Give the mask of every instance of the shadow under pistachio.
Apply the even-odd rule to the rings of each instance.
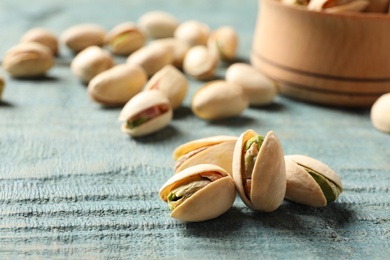
[[[194,115],[190,107],[185,106],[181,106],[179,107],[173,111],[173,120],[181,120]]]
[[[40,75],[42,76],[28,77],[13,77],[14,80],[18,81],[22,81],[39,82],[53,82],[61,80],[57,77],[49,75]]]
[[[209,126],[210,125],[221,126],[231,126],[229,127],[236,126],[243,126],[252,124],[255,120],[253,118],[243,115],[239,115],[241,116],[227,118],[218,120],[208,121]]]
[[[0,101],[0,107],[7,107],[11,108],[14,107],[14,104],[11,103],[7,101],[1,100]]]
[[[129,135],[129,138],[138,142],[148,144],[146,143],[164,142],[169,140],[177,136],[178,132],[176,128],[171,125],[168,125],[162,129],[148,135],[136,137],[133,137]]]
[[[285,106],[281,103],[277,102],[273,102],[273,103],[266,105],[260,106],[256,106],[252,105],[248,108],[255,110],[259,110],[271,112],[280,112],[284,110],[285,110]]]

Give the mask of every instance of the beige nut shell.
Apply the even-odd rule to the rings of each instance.
[[[231,61],[236,58],[236,54],[238,47],[238,36],[236,32],[233,27],[227,26],[223,26],[212,32],[208,40],[208,47],[217,53],[220,59],[226,61]]]
[[[185,57],[190,48],[190,45],[189,45],[185,42],[175,38],[163,38],[165,39],[160,39],[150,42],[150,45],[154,45],[167,46],[164,48],[171,48],[173,51],[173,58],[172,65],[173,65],[179,69],[182,69],[184,60]]]
[[[5,83],[4,79],[0,74],[0,99],[1,101],[2,94],[5,87]]]
[[[91,80],[88,85],[88,94],[92,100],[105,106],[120,106],[126,103],[134,96],[141,91],[147,80],[146,72],[139,66],[127,64],[120,64],[100,73]]]
[[[79,52],[84,49],[90,46],[104,46],[106,32],[104,28],[96,24],[90,24],[80,24],[72,26],[66,29],[60,36],[60,41],[64,43],[68,48],[75,52]]]
[[[135,137],[150,134],[159,130],[163,128],[168,125],[171,120],[173,115],[171,106],[169,101],[163,93],[157,90],[147,91],[141,92],[137,94],[125,104],[119,116],[119,121],[123,122],[122,127],[123,132]],[[147,109],[157,105],[165,105],[168,107],[168,111],[150,120],[139,126],[132,129],[127,128],[126,124],[129,119],[141,112]]]
[[[376,100],[371,108],[370,117],[371,117],[371,121],[374,127],[377,129],[386,133],[390,133],[390,93],[388,93],[381,96]]]
[[[189,178],[192,176],[198,175],[202,173],[213,172],[219,172],[223,177],[212,182],[203,188],[199,190],[171,212],[171,217],[184,222],[194,222],[203,221],[215,218],[221,215],[231,208],[236,196],[234,182],[225,170],[218,166],[211,164],[201,164],[186,169],[171,177],[162,187],[159,193],[162,200],[166,202],[169,194],[172,190],[179,186]]]
[[[190,46],[203,45],[207,45],[207,43],[210,33],[210,29],[208,25],[196,20],[190,20],[182,23],[177,27],[174,33],[174,37],[189,44]]]
[[[180,23],[178,19],[171,14],[163,11],[150,11],[141,16],[138,21],[138,25],[146,34],[152,38],[156,39],[163,38],[173,37],[174,33],[176,29]]]
[[[21,41],[22,42],[36,42],[42,44],[46,46],[51,50],[53,55],[57,55],[58,53],[58,41],[57,36],[48,30],[44,28],[42,28],[37,27],[29,30],[22,36]]]
[[[110,49],[114,54],[123,55],[128,55],[139,49],[145,45],[146,39],[146,35],[142,31],[138,29],[135,23],[130,22],[126,22],[120,24],[116,26],[111,30],[107,34],[105,40],[106,43]]]
[[[282,147],[277,137],[272,131],[268,132],[259,151],[254,167],[252,175],[250,198],[246,196],[243,183],[242,174],[242,162],[244,159],[244,155],[243,151],[246,143],[250,138],[258,134],[254,131],[250,129],[241,134],[236,143],[233,158],[233,176],[238,193],[245,204],[252,209],[255,210],[267,212],[271,212],[277,209],[283,201],[286,189],[286,173],[284,156]]]
[[[201,45],[197,45],[199,46],[192,47],[187,53],[184,59],[183,64],[183,68],[186,73],[196,79],[203,80],[208,80],[214,77],[219,61],[218,57],[215,52],[212,51],[206,47]]]

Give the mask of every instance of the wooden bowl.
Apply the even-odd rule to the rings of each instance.
[[[390,15],[375,13],[350,13],[338,14],[310,11],[303,7],[285,5],[275,0],[260,0],[259,13],[254,38],[251,62],[253,66],[278,82],[280,86],[280,92],[285,95],[308,101],[327,105],[344,106],[371,106],[379,96],[390,91]]]

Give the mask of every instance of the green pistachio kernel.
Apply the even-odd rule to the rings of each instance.
[[[171,211],[172,210],[173,210],[182,203],[188,198],[190,197],[196,192],[211,182],[211,180],[207,179],[201,179],[203,180],[194,181],[183,185],[170,192],[167,198],[168,205]]]

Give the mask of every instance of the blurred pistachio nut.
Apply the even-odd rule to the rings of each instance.
[[[309,2],[309,0],[281,0],[281,3],[288,5],[301,6],[307,6]]]
[[[245,94],[241,86],[221,80],[215,80],[207,83],[196,91],[192,99],[191,108],[194,114],[198,117],[207,120],[215,120],[237,116],[243,112],[248,107],[249,103],[248,97]]]
[[[1,101],[2,94],[5,87],[5,82],[3,77],[1,75],[0,77],[0,99]]]
[[[187,143],[181,145],[175,149],[173,153],[173,157],[176,162],[175,167],[175,173],[179,172],[186,168],[196,165],[205,163],[218,165],[228,172],[231,177],[232,175],[232,164],[233,152],[237,137],[233,136],[224,136],[215,136],[194,140]]]
[[[207,43],[210,33],[210,29],[208,25],[198,21],[194,20],[190,20],[180,24],[176,29],[174,33],[174,37],[189,44],[190,46],[203,45],[207,45]]]
[[[3,68],[13,77],[35,77],[44,75],[54,64],[54,59],[51,50],[46,46],[36,42],[24,42],[17,45],[10,49],[5,55],[3,62]]]
[[[307,7],[309,10],[318,11],[322,11],[334,13],[339,13],[349,11],[364,11],[369,5],[370,1],[368,0],[312,0],[308,3]]]
[[[126,22],[118,25],[111,30],[106,36],[106,43],[112,53],[120,55],[128,55],[142,47],[143,47],[146,41],[146,35],[141,31],[137,28],[135,24],[130,22]]]
[[[237,140],[234,151],[232,167],[233,167],[233,176],[238,193],[245,204],[252,209],[267,212],[271,212],[277,209],[283,201],[286,189],[286,173],[283,149],[276,135],[271,131],[264,137],[251,130],[246,130]]]
[[[278,92],[277,83],[260,72],[250,65],[242,63],[235,63],[229,67],[226,71],[226,81],[237,84],[243,87],[244,91],[249,98],[250,105],[258,106],[267,105],[273,102],[274,99]]]
[[[171,106],[168,100],[163,93],[157,90],[140,92],[127,102],[120,114],[119,119],[122,123],[122,131],[134,137],[146,135],[153,133],[167,126],[171,120],[173,115]]]
[[[167,203],[171,211],[171,217],[184,222],[196,222],[203,221],[215,218],[221,215],[230,209],[235,199],[236,193],[234,183],[232,179],[224,169],[216,165],[210,164],[200,164],[188,168],[172,176],[162,187],[159,193],[161,199]]]
[[[235,59],[238,46],[238,36],[236,31],[232,27],[228,26],[224,26],[217,29],[216,31],[212,32],[208,40],[208,47],[212,50],[216,52],[221,60],[226,61],[231,61]]]
[[[94,77],[100,73],[104,71],[109,69],[115,65],[112,56],[105,50],[100,47],[96,46],[90,46],[78,53],[72,61],[71,64],[71,70],[75,76],[79,78],[83,82],[87,83]]]
[[[36,42],[46,46],[51,50],[53,55],[57,55],[58,53],[58,40],[56,35],[46,29],[36,27],[38,28],[33,28],[29,30],[22,36],[21,41],[22,42]]]
[[[138,26],[149,36],[154,39],[163,38],[173,37],[174,33],[176,29],[180,23],[178,19],[171,14],[161,11],[150,11],[141,16],[138,21]]]
[[[173,109],[177,109],[181,105],[185,98],[188,91],[188,83],[186,77],[177,69],[172,65],[167,65],[164,67],[155,74],[152,77],[147,83],[144,89],[147,90],[151,90],[155,89],[159,90],[164,93],[169,100]]]
[[[390,92],[386,94],[384,94],[381,96],[376,100],[371,108],[370,117],[371,117],[371,121],[374,127],[377,129],[386,133],[390,133]]]
[[[168,46],[158,45],[148,45],[139,49],[130,55],[127,59],[127,63],[141,66],[146,72],[149,77],[153,75],[165,66],[172,63],[173,59],[173,49]]]
[[[121,106],[127,103],[130,99],[141,91],[147,80],[146,72],[139,66],[127,64],[120,64],[100,73],[91,80],[88,85],[88,92],[89,96],[92,100],[105,106]]]
[[[324,207],[329,203],[334,202],[342,191],[342,184],[340,179],[336,173],[328,166],[321,162],[313,158],[302,155],[290,155],[285,156],[287,185],[285,198],[298,203],[316,207]]]
[[[173,65],[179,69],[182,69],[184,60],[185,57],[190,48],[190,47],[187,43],[175,38],[163,38],[165,39],[160,39],[150,42],[150,45],[154,45],[167,46],[163,48],[171,48],[173,51],[173,58],[172,65]]]
[[[196,79],[201,80],[208,80],[214,77],[218,64],[219,59],[217,55],[206,47],[200,45],[191,48],[187,53],[184,59],[183,66],[184,72]]]
[[[104,46],[106,31],[102,27],[96,24],[79,24],[70,27],[63,32],[60,36],[60,41],[66,45],[72,51],[77,53],[90,46]]]

